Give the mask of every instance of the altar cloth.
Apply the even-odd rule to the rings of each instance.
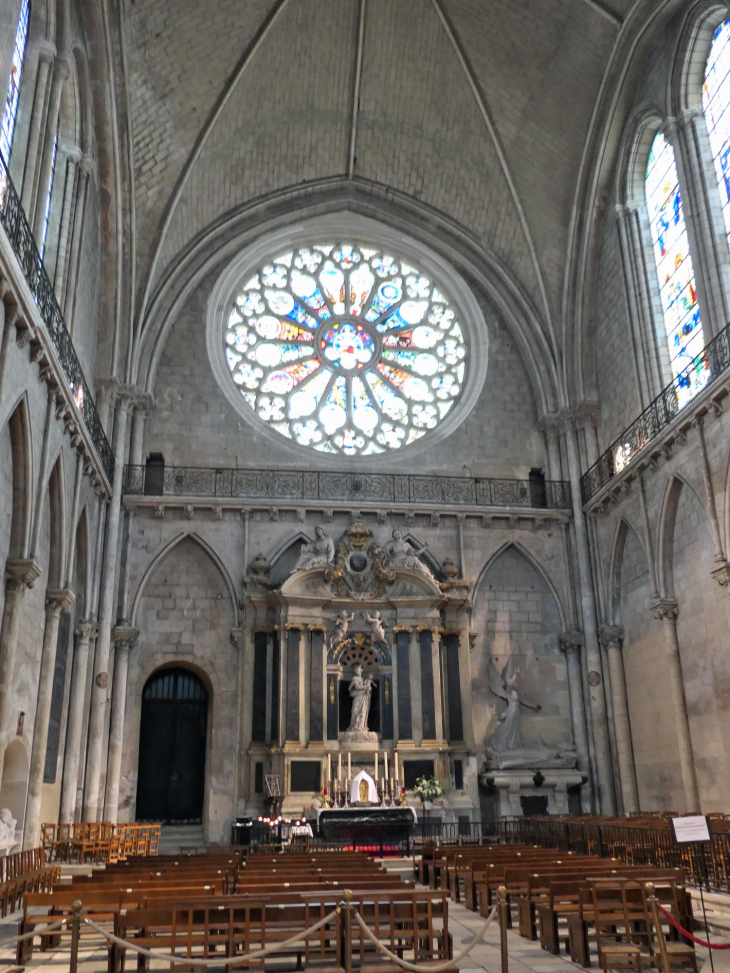
[[[327,839],[343,839],[358,843],[388,844],[390,842],[398,842],[408,838],[418,818],[412,807],[374,805],[369,807],[321,808],[317,810],[317,822],[320,833]]]

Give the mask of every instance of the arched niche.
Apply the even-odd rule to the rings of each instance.
[[[29,770],[29,761],[25,746],[21,740],[15,739],[10,742],[5,751],[2,776],[0,783],[0,809],[8,807],[20,828],[24,820]]]
[[[511,658],[513,666],[519,667],[518,685],[526,700],[542,705],[541,712],[523,711],[521,718],[521,732],[525,746],[560,745],[572,740],[571,712],[565,660],[557,642],[564,629],[563,613],[553,588],[544,571],[518,547],[509,544],[496,555],[483,573],[474,593],[472,628],[479,634],[471,656],[474,732],[478,749],[483,745],[505,704],[490,690],[489,671],[490,657],[500,672]]]

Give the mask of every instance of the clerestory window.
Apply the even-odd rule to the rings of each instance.
[[[11,69],[8,81],[7,94],[0,127],[0,152],[7,166],[9,162],[15,129],[24,59],[27,42],[30,11],[30,5],[29,0],[23,0],[21,7],[13,48]]]

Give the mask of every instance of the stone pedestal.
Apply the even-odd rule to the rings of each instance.
[[[582,783],[585,777],[580,771],[568,769],[546,769],[539,772],[543,779],[538,787],[535,781],[536,772],[529,770],[507,770],[485,771],[479,775],[480,782],[485,786],[497,789],[500,793],[500,813],[504,815],[523,816],[521,797],[547,797],[547,814],[568,814],[568,788]]]

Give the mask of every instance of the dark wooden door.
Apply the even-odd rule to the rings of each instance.
[[[207,732],[207,693],[200,679],[186,669],[167,669],[151,677],[143,691],[140,737],[137,804],[137,820],[198,823],[202,820],[204,793],[206,740]]]

